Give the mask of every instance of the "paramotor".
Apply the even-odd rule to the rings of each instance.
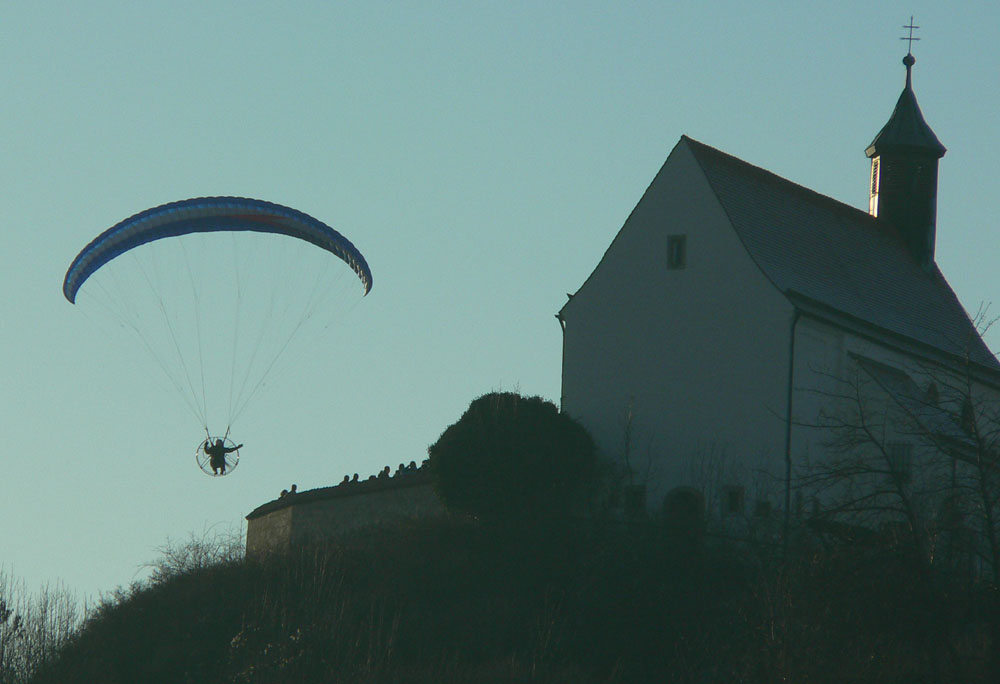
[[[211,436],[210,423],[227,436],[233,423],[263,386],[295,338],[318,337],[372,289],[372,275],[365,257],[346,237],[322,222],[298,210],[261,200],[236,197],[203,197],[169,203],[137,213],[96,236],[73,260],[62,283],[64,296],[104,327],[107,323],[132,330],[202,425],[205,434]],[[204,441],[199,448],[199,466],[204,456]]]

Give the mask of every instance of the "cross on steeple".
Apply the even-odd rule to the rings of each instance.
[[[912,50],[912,42],[921,40],[919,37],[913,37],[913,29],[919,29],[920,27],[913,24],[913,17],[911,14],[909,25],[905,25],[901,28],[909,29],[909,35],[906,37],[900,37],[900,40],[908,40],[908,54],[911,54]]]

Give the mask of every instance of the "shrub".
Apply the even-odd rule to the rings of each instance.
[[[494,392],[475,399],[457,422],[447,428],[436,442],[428,448],[429,462],[441,498],[450,509],[493,521],[534,517],[563,510],[572,505],[572,497],[592,477],[596,460],[596,452],[592,439],[581,425],[558,410],[554,404],[539,397],[524,397],[516,393]]]

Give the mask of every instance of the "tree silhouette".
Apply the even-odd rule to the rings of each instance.
[[[525,397],[511,392],[492,392],[473,400],[458,421],[447,428],[436,442],[429,447],[429,465],[435,476],[439,495],[450,509],[490,521],[521,519],[566,510],[574,493],[591,478],[596,460],[596,452],[592,439],[581,425],[558,410],[554,404],[539,397]]]

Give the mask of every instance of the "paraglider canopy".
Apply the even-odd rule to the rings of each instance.
[[[287,367],[292,340],[308,342],[333,327],[372,288],[372,275],[364,255],[344,236],[326,224],[298,210],[261,200],[237,197],[203,197],[169,203],[137,213],[96,236],[73,260],[63,280],[63,295],[97,323],[102,334],[131,329],[191,411],[209,437],[196,450],[197,463],[208,475],[226,475],[238,464],[240,446],[228,439],[230,428],[283,362]]]
[[[354,245],[334,229],[304,213],[284,206],[260,200],[235,197],[205,197],[172,202],[138,213],[103,232],[80,252],[69,267],[63,283],[63,294],[73,304],[79,288],[94,272],[116,257],[140,245],[165,238],[201,232],[246,231],[281,234],[307,241],[340,257],[358,274],[366,295],[372,287],[372,276],[366,261]]]

